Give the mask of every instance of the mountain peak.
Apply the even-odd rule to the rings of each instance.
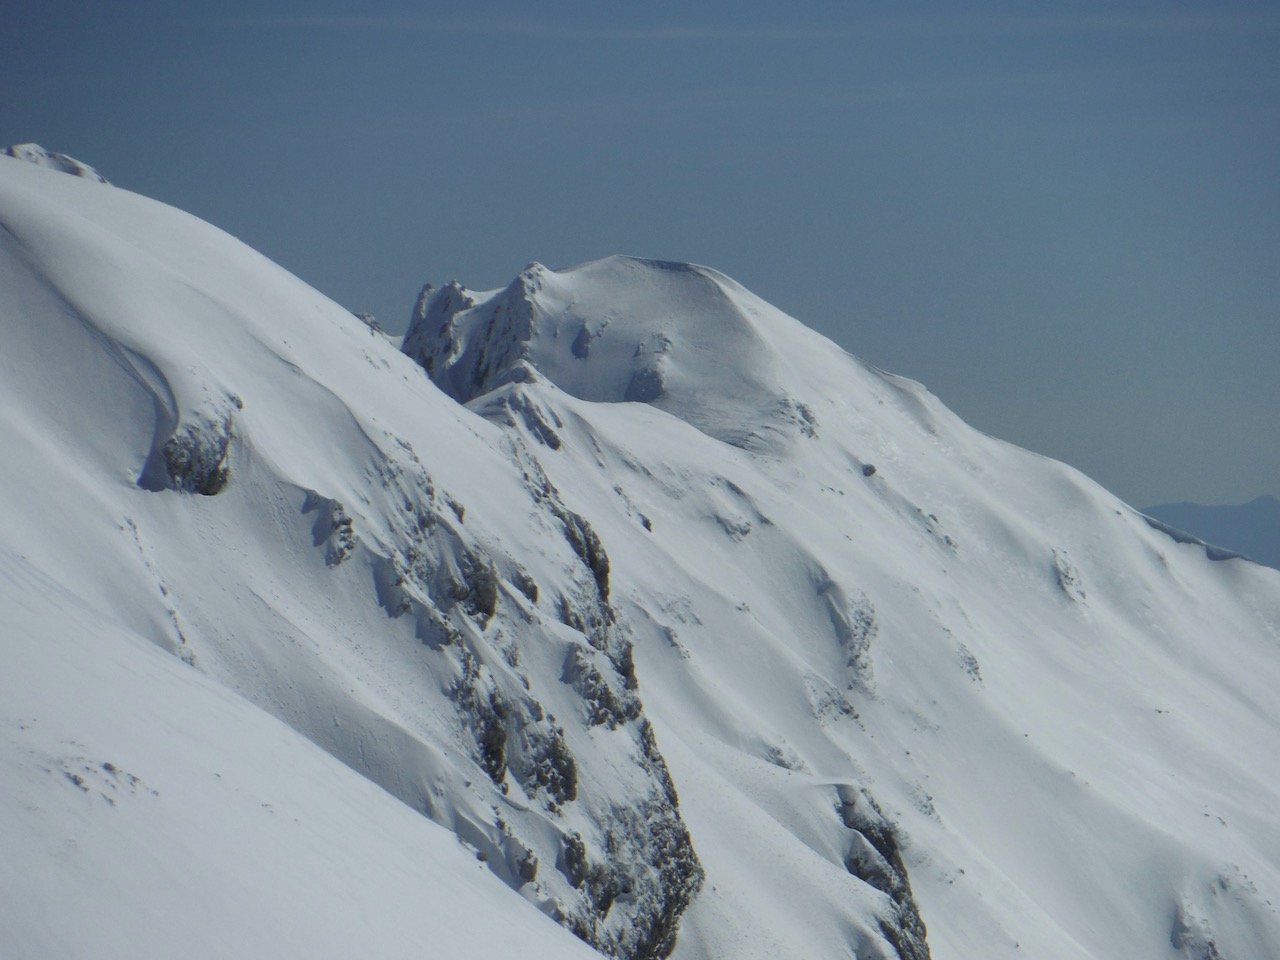
[[[817,335],[719,272],[694,264],[615,255],[559,271],[531,262],[506,288],[478,294],[455,282],[423,294],[403,346],[445,392],[464,404],[507,384],[540,377],[579,399],[605,403],[640,402],[655,406],[726,442],[749,449],[772,450],[793,433],[796,390],[804,388],[795,351]]]
[[[35,143],[24,143],[10,146],[4,149],[3,154],[10,157],[100,183],[109,182],[94,168],[68,155],[51,151]]]

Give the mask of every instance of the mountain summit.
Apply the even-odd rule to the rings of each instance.
[[[534,262],[503,290],[475,293],[455,282],[438,289],[425,288],[404,341],[404,350],[421,364],[446,393],[465,403],[505,383],[528,381],[538,374],[575,398],[597,402],[645,402],[679,418],[711,436],[743,448],[781,450],[798,429],[805,430],[804,405],[793,393],[804,381],[804,362],[830,353],[834,346],[715,270],[697,265],[615,256],[556,272]]]
[[[1280,956],[1280,709],[1280,573],[1169,534],[1073,469],[973,431],[919,384],[870,368],[709,268],[616,256],[559,272],[531,264],[501,291],[425,288],[402,351],[336,304],[209,224],[151,200],[0,156],[0,330],[11,362],[0,380],[0,705],[0,808],[8,825],[0,932],[23,956],[312,955],[745,958],[1204,960]]]

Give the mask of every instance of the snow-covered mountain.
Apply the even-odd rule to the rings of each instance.
[[[21,956],[170,955],[581,956],[708,958],[1248,958],[1280,955],[1279,572],[1172,538],[1074,470],[972,431],[919,385],[868,367],[712,269],[616,256],[559,273],[533,263],[504,290],[424,289],[403,348],[233,239],[182,212],[108,186],[0,157],[0,318],[6,361],[0,384],[0,580],[4,873],[0,930]]]

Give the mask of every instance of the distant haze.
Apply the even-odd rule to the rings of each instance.
[[[1076,465],[1131,502],[1238,502],[1276,490],[1280,469],[1280,177],[1280,14],[1269,4],[1001,4],[873,3],[855,5],[728,3],[605,5],[578,3],[132,3],[127,5],[9,0],[0,42],[0,144],[35,141],[94,165],[112,182],[183,207],[237,235],[353,310],[372,310],[388,329],[402,329],[420,284],[457,278],[479,289],[506,284],[530,259],[561,267],[617,252],[711,264],[870,362],[921,380],[966,419],[988,432]]]

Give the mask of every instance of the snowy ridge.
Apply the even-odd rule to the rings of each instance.
[[[1211,563],[1069,468],[971,431],[919,385],[867,367],[711,269],[618,257],[559,272],[531,264],[506,289],[424,291],[403,350],[260,256],[195,218],[120,190],[0,159],[0,328],[13,358],[0,382],[0,609],[10,663],[0,680],[14,911],[0,920],[7,943],[52,943],[46,918],[67,890],[101,922],[58,935],[63,955],[99,956],[104,942],[164,953],[155,943],[181,929],[227,924],[261,891],[339,872],[391,903],[423,899],[428,920],[381,912],[368,897],[363,953],[533,956],[589,953],[549,918],[616,958],[969,957],[1233,959],[1280,955],[1280,574],[1239,559]],[[313,956],[348,913],[337,881],[310,883],[304,897],[267,899],[281,934],[273,955]],[[260,886],[240,883],[244,863],[235,838],[261,837]],[[203,842],[203,789],[228,809]],[[256,919],[234,928],[245,945],[255,944]],[[319,912],[335,921],[291,940]],[[351,834],[323,861],[326,836]]]
[[[599,402],[643,401],[674,414],[709,435],[747,449],[783,451],[796,430],[809,430],[804,408],[787,388],[802,378],[768,336],[784,337],[792,353],[820,338],[718,272],[701,266],[616,256],[557,273],[534,262],[503,290],[477,294],[456,283],[425,289],[404,342],[405,352],[420,362],[447,393],[464,403],[505,383],[526,381],[539,374],[576,398]],[[822,339],[819,353],[834,349]]]
[[[1178,535],[1206,542],[1206,549],[1218,555],[1244,556],[1280,570],[1280,500],[1273,496],[1261,496],[1243,504],[1212,506],[1186,502],[1160,505],[1143,509],[1145,513],[1156,522],[1179,531]]]
[[[1237,808],[1254,833],[1231,844],[1252,867],[1220,853],[1232,818],[1209,811],[1273,793],[1272,760],[1258,756],[1226,775],[1221,747],[1242,723],[1264,744],[1277,721],[1261,673],[1275,676],[1277,578],[1244,560],[1212,565],[1201,549],[1183,547],[1072,469],[983,436],[961,423],[919,385],[868,368],[704,268],[614,258],[559,273],[534,266],[499,294],[473,294],[453,285],[421,311],[404,344],[447,391],[525,441],[558,484],[591,499],[584,510],[612,551],[615,587],[647,629],[636,638],[638,672],[659,727],[710,886],[692,906],[684,939],[694,957],[731,941],[740,955],[764,957],[800,942],[833,957],[851,942],[845,922],[859,895],[856,882],[826,911],[814,907],[833,891],[833,865],[886,895],[895,885],[860,857],[869,831],[848,831],[836,785],[888,810],[934,955],[1162,956],[1176,940],[1185,956],[1253,956],[1276,917],[1256,878],[1274,875],[1276,826]],[[657,332],[673,341],[674,388],[652,397],[627,392],[648,359],[642,344]],[[744,315],[754,324],[744,343],[686,332],[709,317],[728,328]],[[693,388],[714,381],[738,434],[726,433]],[[902,899],[872,922],[882,933],[911,928]],[[888,948],[865,933],[851,939],[865,956]],[[1205,920],[1194,937],[1171,919],[1194,914]],[[745,822],[756,846],[749,858],[736,849]],[[785,869],[801,846],[822,861]],[[762,861],[780,870],[762,898]],[[701,788],[710,770],[723,777],[718,790]],[[802,411],[788,429],[779,409]],[[682,281],[694,289],[652,296]],[[1051,840],[1058,822],[1080,825]],[[1224,903],[1214,884],[1237,891]]]

